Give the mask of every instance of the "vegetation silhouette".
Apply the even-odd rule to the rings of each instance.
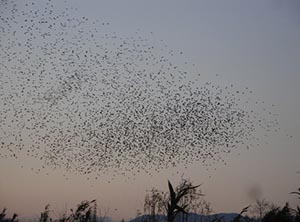
[[[193,185],[191,181],[186,179],[183,179],[175,189],[169,180],[168,183],[169,193],[160,191],[156,188],[153,188],[146,194],[144,206],[144,213],[147,215],[143,215],[138,211],[137,217],[142,219],[137,221],[149,222],[162,221],[161,216],[156,214],[167,214],[165,221],[172,222],[226,222],[278,222],[300,222],[300,207],[298,206],[294,209],[290,207],[288,203],[281,207],[275,205],[265,199],[257,199],[253,206],[250,205],[242,209],[240,213],[238,214],[231,220],[226,219],[224,214],[209,215],[213,212],[208,201],[207,203],[202,197],[204,196],[201,190],[197,189],[201,185]],[[196,221],[188,218],[188,216],[196,212],[197,210],[201,209],[200,212],[209,216],[204,219],[200,216],[201,220]],[[300,188],[296,191],[290,193],[298,195],[300,200]],[[246,215],[250,212],[250,216]]]
[[[201,185],[193,186],[192,183],[186,180],[183,180],[181,184],[176,188],[179,188],[175,191],[170,181],[168,181],[169,195],[169,200],[167,204],[167,214],[168,222],[174,222],[175,217],[180,213],[187,214],[186,210],[188,207],[188,203],[181,203],[181,200],[183,200],[185,196],[186,196],[192,191]]]
[[[239,214],[230,214],[231,218],[229,220],[226,214],[210,214],[214,211],[211,208],[210,203],[205,200],[202,190],[198,187],[202,185],[195,185],[188,179],[181,178],[179,184],[174,188],[171,182],[168,179],[168,191],[161,191],[154,187],[147,191],[144,201],[144,215],[138,210],[137,217],[129,222],[300,222],[300,205],[293,209],[287,202],[282,208],[273,204],[265,199],[258,199],[253,206],[244,207]],[[71,208],[69,213],[58,214],[59,218],[53,219],[50,215],[52,211],[49,204],[45,206],[44,210],[40,213],[39,222],[99,222],[112,221],[108,215],[110,211],[109,210],[98,209],[96,199],[90,201],[86,200],[80,202],[75,209]],[[0,222],[17,222],[18,214],[14,213],[10,219],[6,217],[7,208],[4,208],[0,214]],[[296,194],[300,200],[300,188],[289,194]],[[126,220],[122,219],[123,222]],[[105,213],[103,217],[103,212]]]
[[[176,216],[182,218],[182,221],[187,221],[188,217],[188,212],[200,212],[206,214],[211,211],[210,204],[202,198],[200,198],[204,196],[201,190],[197,189],[201,185],[193,186],[191,181],[186,179],[182,178],[178,186],[174,189],[170,181],[168,181],[168,192],[160,191],[156,188],[153,188],[146,194],[144,202],[144,213],[149,216],[147,218],[152,222],[159,220],[159,215],[167,215],[167,221],[174,221]]]
[[[7,208],[3,208],[2,212],[0,214],[0,222],[13,222],[17,221],[18,214],[14,213],[12,217],[10,218],[6,218],[6,214]]]

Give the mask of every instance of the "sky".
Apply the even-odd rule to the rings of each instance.
[[[99,208],[109,209],[109,215],[116,219],[135,217],[137,209],[143,210],[143,201],[146,191],[154,187],[167,191],[167,180],[178,183],[182,175],[192,180],[195,184],[199,184],[215,212],[238,212],[244,207],[255,202],[255,198],[264,198],[281,206],[288,200],[293,207],[300,202],[290,193],[300,187],[300,164],[299,160],[300,128],[300,91],[299,87],[300,79],[300,22],[300,1],[294,0],[214,1],[179,1],[175,0],[157,1],[139,1],[135,0],[125,1],[69,0],[65,2],[53,0],[54,10],[59,10],[65,4],[78,9],[73,16],[84,17],[109,23],[107,31],[120,36],[134,36],[137,30],[149,39],[155,45],[161,44],[161,40],[168,45],[169,49],[183,53],[185,60],[189,62],[188,72],[201,72],[201,81],[224,86],[232,84],[239,89],[247,87],[253,91],[251,98],[255,101],[265,101],[261,106],[276,104],[274,109],[278,116],[280,131],[273,132],[256,146],[247,150],[242,147],[223,157],[227,165],[217,162],[212,164],[208,169],[199,162],[194,162],[185,167],[179,166],[155,172],[150,176],[143,171],[130,178],[120,176],[111,181],[109,175],[104,175],[97,180],[90,181],[84,176],[58,169],[49,169],[47,174],[41,173],[37,174],[30,169],[36,160],[24,156],[17,159],[7,158],[0,158],[0,208],[7,207],[9,215],[16,211],[21,217],[37,217],[48,202],[56,215],[62,212],[65,207],[71,208],[83,200],[97,199]],[[175,63],[181,64],[181,56],[174,56]],[[65,180],[65,174],[69,179]],[[22,3],[16,1],[17,5]]]

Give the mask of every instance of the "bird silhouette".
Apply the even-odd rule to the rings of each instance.
[[[260,137],[256,134],[262,130],[264,134],[279,129],[277,114],[270,109],[261,112],[250,106],[252,90],[247,89],[238,89],[234,84],[222,86],[202,81],[200,74],[188,72],[190,66],[195,66],[184,59],[184,52],[171,49],[162,41],[154,44],[148,35],[139,30],[128,36],[109,31],[110,22],[93,20],[85,16],[81,17],[72,16],[76,10],[70,6],[70,2],[64,1],[64,7],[56,7],[53,0],[29,1],[0,0],[0,17],[0,140],[1,158],[18,158],[23,155],[43,161],[42,169],[31,169],[40,174],[45,167],[58,168],[88,176],[96,172],[95,180],[112,171],[114,176],[131,174],[135,175],[143,171],[150,174],[180,164],[187,166],[192,163],[198,162],[208,167],[219,161],[226,163],[221,157],[240,147],[255,147]],[[184,62],[178,64],[178,57]]]

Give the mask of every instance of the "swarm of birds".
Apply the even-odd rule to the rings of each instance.
[[[113,170],[118,173],[145,171],[149,173],[180,164],[187,165],[196,161],[205,164],[208,160],[223,161],[222,156],[237,148],[254,146],[258,139],[257,132],[264,133],[278,129],[278,122],[275,114],[266,108],[264,113],[252,110],[246,105],[251,95],[251,89],[236,90],[234,85],[221,86],[208,82],[202,82],[199,74],[189,73],[189,63],[179,64],[171,59],[176,57],[184,60],[182,52],[169,49],[162,40],[157,43],[142,35],[140,29],[129,36],[118,34],[110,30],[110,23],[76,16],[76,9],[68,6],[68,1],[64,2],[65,7],[56,7],[53,0],[26,1],[0,0],[0,143],[0,158],[17,158],[25,154],[33,158],[41,160],[45,166],[63,169],[87,175],[96,172],[100,176]]]

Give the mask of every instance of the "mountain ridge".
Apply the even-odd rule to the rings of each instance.
[[[218,213],[209,215],[205,215],[194,213],[188,213],[186,218],[183,221],[182,216],[182,214],[177,215],[177,216],[174,222],[211,222],[215,220],[216,219],[221,219],[225,222],[229,222],[235,219],[239,214],[237,213]],[[131,222],[141,222],[152,221],[152,216],[148,214],[144,215],[142,215],[128,221]],[[163,215],[155,215],[155,221],[158,222],[163,222],[167,221],[167,216]],[[247,217],[242,216],[240,221],[246,221]]]

